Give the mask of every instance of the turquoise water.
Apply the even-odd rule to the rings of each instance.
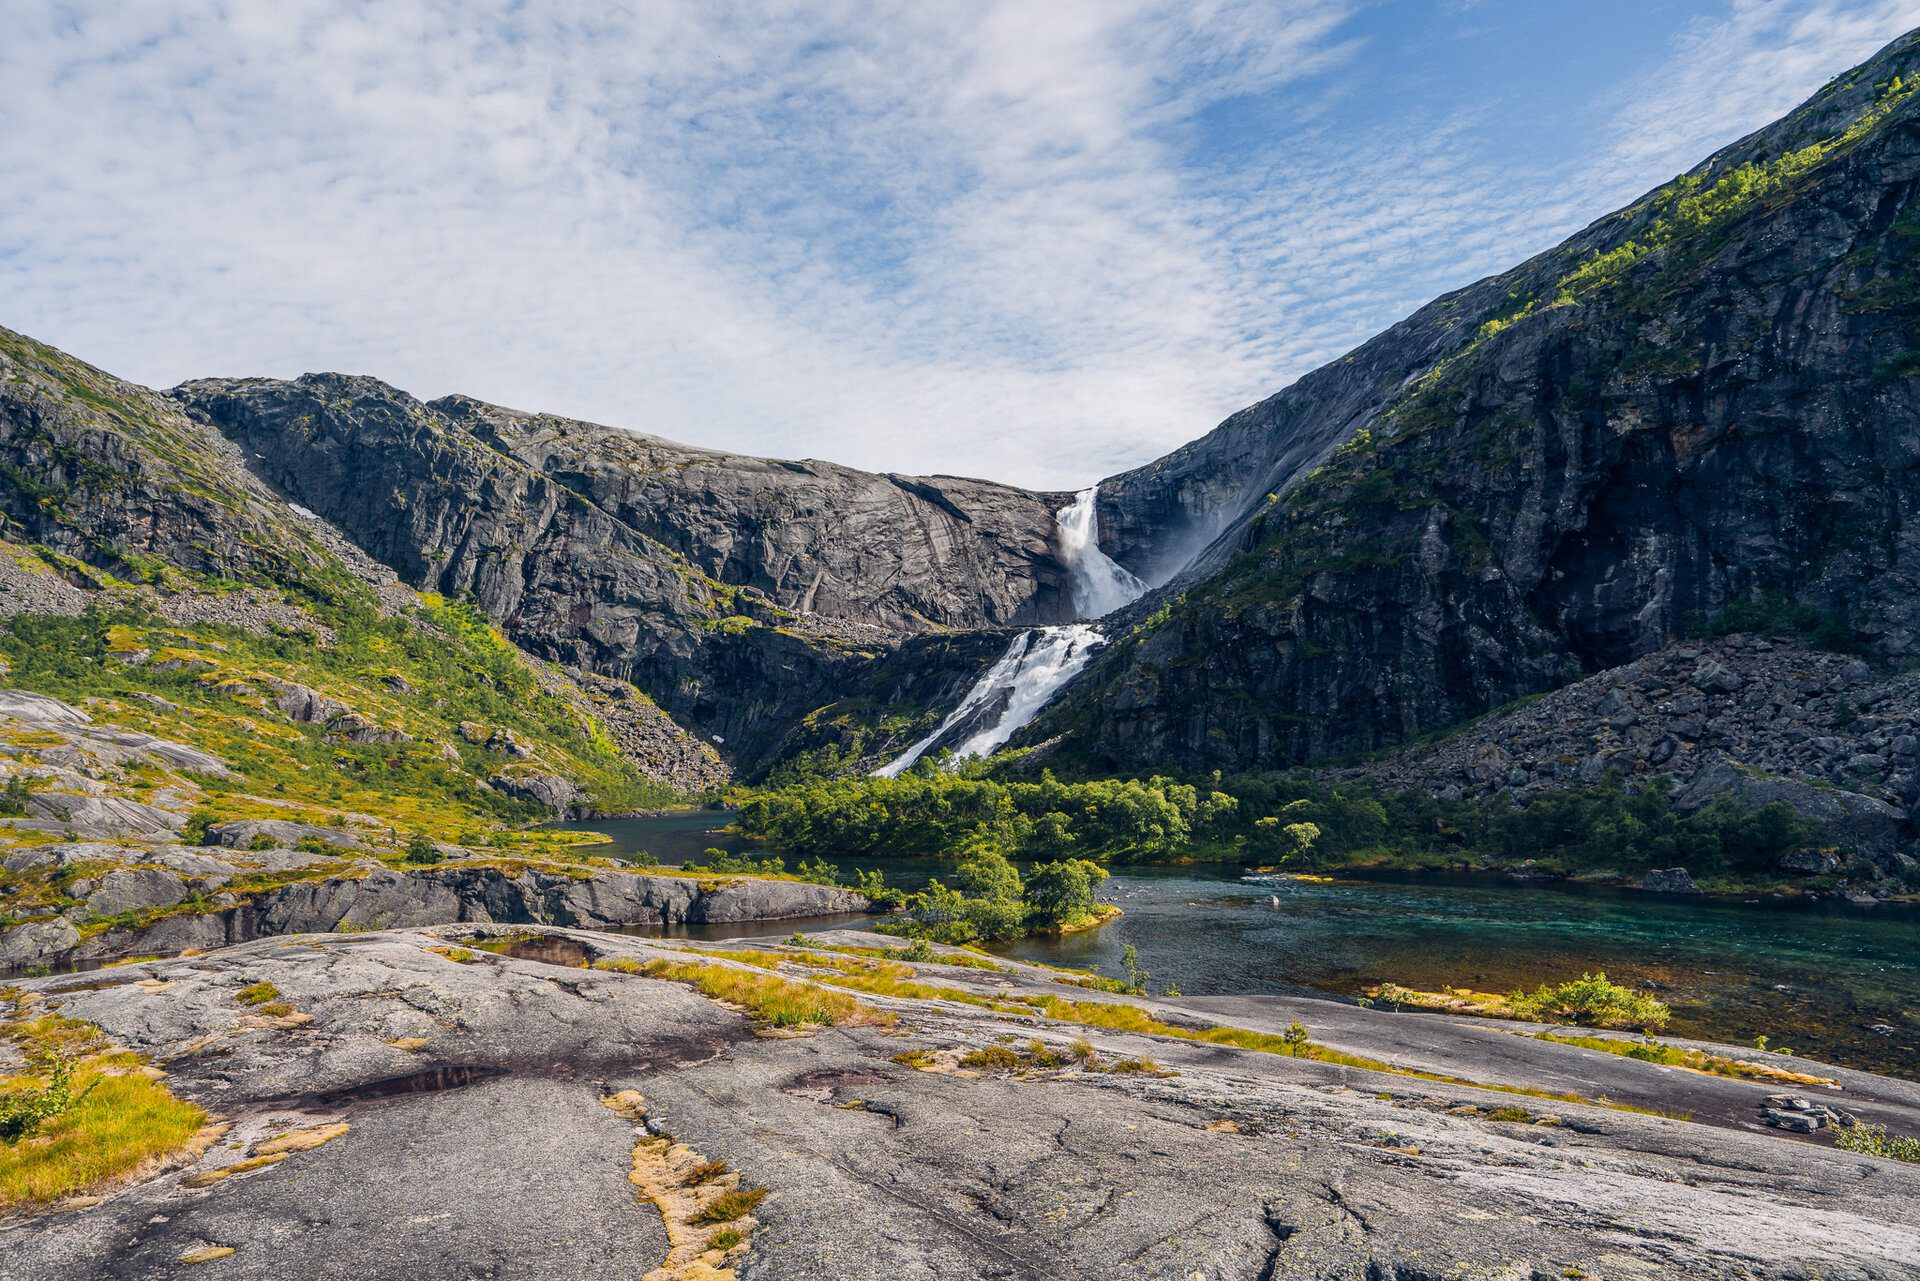
[[[1351,996],[1382,980],[1424,989],[1448,984],[1498,992],[1604,969],[1610,977],[1655,988],[1675,1011],[1669,1032],[1750,1045],[1756,1036],[1838,1063],[1920,1077],[1920,912],[1912,908],[1704,901],[1577,886],[1519,886],[1503,880],[1432,877],[1248,884],[1235,869],[1133,867],[1115,870],[1103,894],[1125,910],[1120,921],[1092,932],[996,946],[1005,955],[1119,974],[1122,947],[1134,945],[1157,993],[1170,983],[1193,995],[1318,991]],[[709,846],[739,850],[741,843],[710,831],[728,815],[712,812],[574,825],[612,835],[611,854],[645,848],[675,864]],[[912,889],[951,865],[932,859],[831,858],[843,870],[883,867],[892,882]]]

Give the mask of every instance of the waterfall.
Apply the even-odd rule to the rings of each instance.
[[[873,773],[894,778],[942,740],[964,733],[953,746],[956,759],[988,755],[1006,743],[1014,733],[1031,721],[1059,690],[1082,670],[1094,652],[1106,639],[1090,624],[1077,623],[1043,628],[1015,636],[1005,652],[934,731]]]
[[[1097,619],[1135,600],[1147,590],[1147,584],[1106,555],[1099,545],[1097,508],[1098,484],[1077,493],[1074,503],[1056,513],[1061,557],[1073,575],[1072,593],[1077,617]]]
[[[873,772],[878,776],[895,777],[937,745],[950,743],[956,759],[988,755],[1002,746],[1084,668],[1095,651],[1106,639],[1091,623],[1078,622],[1021,633],[932,733],[912,745],[906,752]],[[1144,582],[1106,555],[1098,545],[1097,485],[1077,493],[1073,503],[1056,513],[1061,558],[1073,576],[1072,593],[1077,617],[1099,618],[1135,600],[1148,589]]]

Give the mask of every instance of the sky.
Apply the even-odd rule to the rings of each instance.
[[[1917,0],[648,0],[6,0],[0,65],[0,323],[156,388],[198,377],[365,372],[426,399],[455,392],[742,452],[1074,489],[1173,449],[1448,290],[1513,265],[1774,118],[1920,20]]]

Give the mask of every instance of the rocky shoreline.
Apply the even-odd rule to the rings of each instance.
[[[775,921],[867,912],[870,901],[849,889],[810,883],[739,876],[692,877],[565,864],[544,865],[470,858],[417,869],[363,861],[332,868],[322,879],[296,880],[243,898],[222,887],[263,867],[296,874],[302,866],[329,866],[335,860],[291,850],[233,851],[164,846],[131,855],[138,862],[78,880],[82,906],[74,915],[32,920],[0,931],[0,972],[158,954],[204,951],[277,935],[362,931],[455,923],[555,924],[594,928]],[[104,855],[130,856],[130,850],[92,845],[38,846],[5,859],[7,870],[45,866],[97,870]],[[169,913],[135,926],[86,932],[87,921],[132,912]]]
[[[941,951],[931,963],[863,959],[896,941],[852,930],[704,947],[565,929],[475,924],[259,941],[200,956],[23,984],[28,1000],[91,1024],[166,1070],[173,1091],[216,1113],[230,1140],[102,1194],[59,1204],[0,1230],[0,1281],[94,1281],[171,1273],[185,1258],[211,1257],[230,1278],[718,1277],[765,1281],[976,1281],[980,1278],[1276,1278],[1282,1281],[1490,1277],[1903,1278],[1920,1256],[1920,1166],[1831,1149],[1825,1130],[1801,1134],[1768,1123],[1778,1086],[1671,1069],[1534,1038],[1531,1026],[1278,997],[1122,998],[1061,985],[1053,970]],[[865,1013],[834,1027],[771,1029],[652,970],[687,966],[853,995]],[[1920,1085],[1746,1051],[1743,1056],[1831,1077],[1817,1104],[1902,1133],[1920,1129]],[[727,1231],[686,1243],[687,1215],[667,1204],[716,1167],[750,1205]],[[1324,1058],[1245,1048],[1299,1020]],[[237,993],[264,982],[281,996],[274,1016],[253,1013]],[[512,1152],[478,1177],[447,1177],[482,1152]],[[1221,1026],[1242,1029],[1236,1045],[1206,1039]]]

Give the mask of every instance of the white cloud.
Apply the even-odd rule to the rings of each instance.
[[[1712,152],[1788,113],[1834,76],[1863,61],[1900,34],[1920,24],[1920,0],[1733,0],[1725,18],[1692,23],[1670,58],[1655,73],[1627,86],[1612,105],[1608,127],[1613,141],[1588,171],[1600,194],[1625,202],[1655,183],[1690,169]]]
[[[1357,0],[981,0],[657,0],[635,7],[486,0],[14,1],[0,48],[1,277],[9,324],[156,386],[207,374],[367,371],[427,397],[456,391],[740,450],[1072,487],[1175,446],[1447,287],[1499,268],[1602,211],[1569,172],[1501,173],[1464,116],[1406,120],[1355,148],[1315,77],[1353,65]],[[1740,3],[1723,24],[1690,29],[1675,66],[1725,67],[1745,85],[1737,94],[1682,74],[1622,116],[1647,142],[1592,159],[1593,182],[1644,185],[1785,106],[1899,28],[1920,1]],[[1294,111],[1281,140],[1232,166],[1198,169],[1178,141],[1198,112],[1265,94]]]

